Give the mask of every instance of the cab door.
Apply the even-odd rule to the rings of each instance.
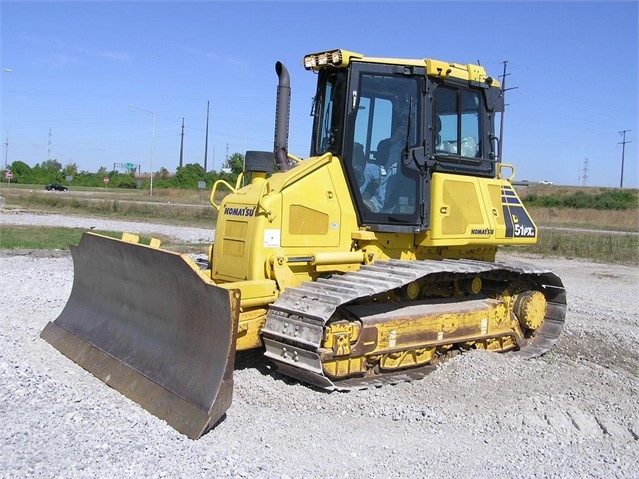
[[[374,231],[413,232],[422,226],[422,176],[409,151],[423,142],[422,125],[422,96],[423,70],[390,65],[353,63],[351,67],[346,114],[343,157],[345,171],[357,208],[360,221]]]

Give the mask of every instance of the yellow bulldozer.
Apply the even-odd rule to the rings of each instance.
[[[533,357],[545,353],[556,341],[564,326],[566,295],[560,278],[542,266],[496,261],[497,246],[535,244],[539,232],[513,187],[514,167],[501,162],[500,141],[494,130],[496,115],[504,110],[503,89],[481,66],[424,59],[376,58],[340,49],[305,55],[302,66],[318,76],[312,111],[313,127],[309,158],[303,160],[287,152],[291,80],[283,63],[274,65],[278,76],[274,152],[246,151],[245,170],[234,185],[217,181],[209,199],[219,213],[208,261],[203,266],[186,255],[162,249],[158,240],[142,246],[136,236],[124,233],[120,240],[85,232],[78,246],[71,246],[75,277],[70,298],[58,318],[46,326],[40,335],[69,358],[190,438],[199,438],[223,418],[231,403],[235,352],[260,347],[279,372],[324,390],[349,390],[419,379],[450,357],[473,348]],[[230,191],[218,201],[222,188]]]

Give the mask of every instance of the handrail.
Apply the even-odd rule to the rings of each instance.
[[[498,167],[498,173],[497,171],[498,179],[503,179],[502,168],[510,168],[511,170],[511,174],[506,180],[510,182],[514,179],[516,170],[514,165],[500,162],[501,163],[497,163]]]
[[[258,210],[256,211],[256,215],[261,208],[266,214],[270,222],[273,219],[272,212],[267,210],[265,206],[263,205],[262,200],[266,195],[270,193],[270,191],[264,192],[265,188],[266,189],[270,190],[270,185],[268,180],[264,180],[261,187],[260,192],[258,196],[258,203],[257,201]]]
[[[292,160],[299,164],[300,163],[304,160],[295,156],[290,153],[287,153],[287,157]]]
[[[214,200],[216,191],[217,191],[218,185],[222,185],[227,187],[232,193],[236,193],[240,186],[243,179],[243,173],[240,173],[237,178],[235,187],[231,186],[226,180],[220,179],[215,182],[212,188],[209,199],[211,205],[219,211],[222,204],[216,204]]]

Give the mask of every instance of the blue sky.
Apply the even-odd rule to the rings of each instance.
[[[276,86],[275,61],[282,61],[290,71],[292,96],[289,152],[304,158],[309,152],[311,121],[309,115],[316,77],[299,66],[304,54],[339,47],[372,56],[437,59],[460,63],[481,63],[494,78],[502,75],[503,61],[508,60],[507,92],[504,137],[504,161],[516,165],[517,179],[550,180],[557,184],[577,185],[588,160],[587,184],[591,186],[619,186],[622,152],[620,131],[627,129],[623,186],[638,187],[638,2],[415,1],[285,2],[58,1],[40,2],[3,0],[0,4],[1,136],[4,155],[10,163],[19,159],[32,166],[50,158],[94,173],[101,165],[110,170],[114,163],[140,163],[143,171],[150,171],[152,128],[151,110],[155,115],[155,170],[164,167],[173,172],[179,163],[182,117],[185,123],[184,163],[203,163],[207,104],[210,100],[208,168],[219,170],[228,154],[250,150],[272,150]]]

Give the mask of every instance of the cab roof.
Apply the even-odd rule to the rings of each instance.
[[[318,71],[323,68],[331,67],[336,68],[347,68],[352,62],[357,62],[414,67],[422,67],[426,69],[426,74],[431,77],[446,79],[452,78],[472,82],[487,83],[492,87],[500,87],[500,82],[487,75],[485,69],[481,65],[452,63],[429,58],[417,59],[390,58],[378,57],[367,57],[360,53],[338,49],[309,54],[304,57],[302,64],[308,70]]]

